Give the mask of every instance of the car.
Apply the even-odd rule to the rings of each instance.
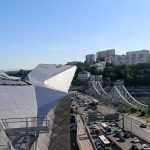
[[[92,125],[88,128],[93,129],[97,129],[97,126],[96,125]]]
[[[118,132],[122,132],[122,129],[118,128],[114,131],[114,133]]]
[[[88,111],[88,108],[85,108],[84,111]]]
[[[83,111],[81,114],[82,116],[86,114],[84,113]]]
[[[147,126],[147,125],[143,123],[139,126],[142,128],[146,128]]]
[[[120,137],[120,132],[115,132],[115,137]]]
[[[139,143],[139,138],[138,140],[135,136],[132,141],[134,143]]]
[[[124,137],[126,138],[130,138],[130,134],[126,133],[124,133]]]
[[[95,121],[93,122],[91,123],[93,124],[98,124],[100,123]]]
[[[132,144],[131,148],[129,149],[132,150],[138,150],[138,149],[137,145]]]
[[[101,143],[99,142],[101,141],[97,141],[96,140],[95,145],[97,149],[98,150],[104,150]]]
[[[112,122],[111,121],[110,126],[114,127],[116,125],[114,124],[116,123]]]
[[[125,138],[122,136],[120,136],[119,141],[121,142],[125,142]]]
[[[102,135],[102,132],[100,130],[96,129],[95,128],[95,133],[97,136]]]
[[[147,144],[143,144],[142,146],[142,150],[150,150],[150,148]]]

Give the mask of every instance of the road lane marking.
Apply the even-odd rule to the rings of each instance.
[[[145,131],[150,132],[150,130],[144,129]]]

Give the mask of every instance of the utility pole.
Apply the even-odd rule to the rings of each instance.
[[[132,116],[131,118],[131,134],[132,132]]]
[[[124,113],[122,113],[122,125],[124,131]]]

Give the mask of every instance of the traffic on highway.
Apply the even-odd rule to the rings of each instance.
[[[71,99],[72,103],[72,108],[74,112],[75,115],[78,114],[81,116],[83,122],[85,127],[86,127],[91,139],[94,145],[94,148],[98,150],[122,150],[120,149],[127,150],[150,150],[149,144],[143,140],[142,141],[142,137],[139,138],[138,133],[136,134],[135,135],[136,131],[143,135],[147,137],[150,136],[150,132],[149,127],[145,126],[145,124],[140,124],[139,121],[137,125],[133,119],[132,122],[125,116],[124,121],[124,129],[122,129],[122,120],[120,120],[120,114],[115,111],[114,114],[112,111],[110,114],[108,106],[106,106],[106,110],[104,104],[96,99],[90,96],[82,94],[78,92],[76,92],[72,97]],[[71,132],[77,131],[76,130],[76,128],[72,128],[72,124],[71,127]],[[105,112],[102,112],[103,109],[105,109]],[[132,127],[133,125],[132,130],[131,129],[131,125]],[[134,127],[136,124],[136,128]],[[143,131],[143,130],[147,132],[143,132]]]

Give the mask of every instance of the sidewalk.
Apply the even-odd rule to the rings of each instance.
[[[77,137],[79,142],[78,145],[79,143],[79,148],[82,150],[93,150],[90,140],[88,137],[88,135],[87,135],[85,127],[80,116],[80,115],[77,114],[77,125],[78,123],[77,127],[78,125],[77,132]]]

